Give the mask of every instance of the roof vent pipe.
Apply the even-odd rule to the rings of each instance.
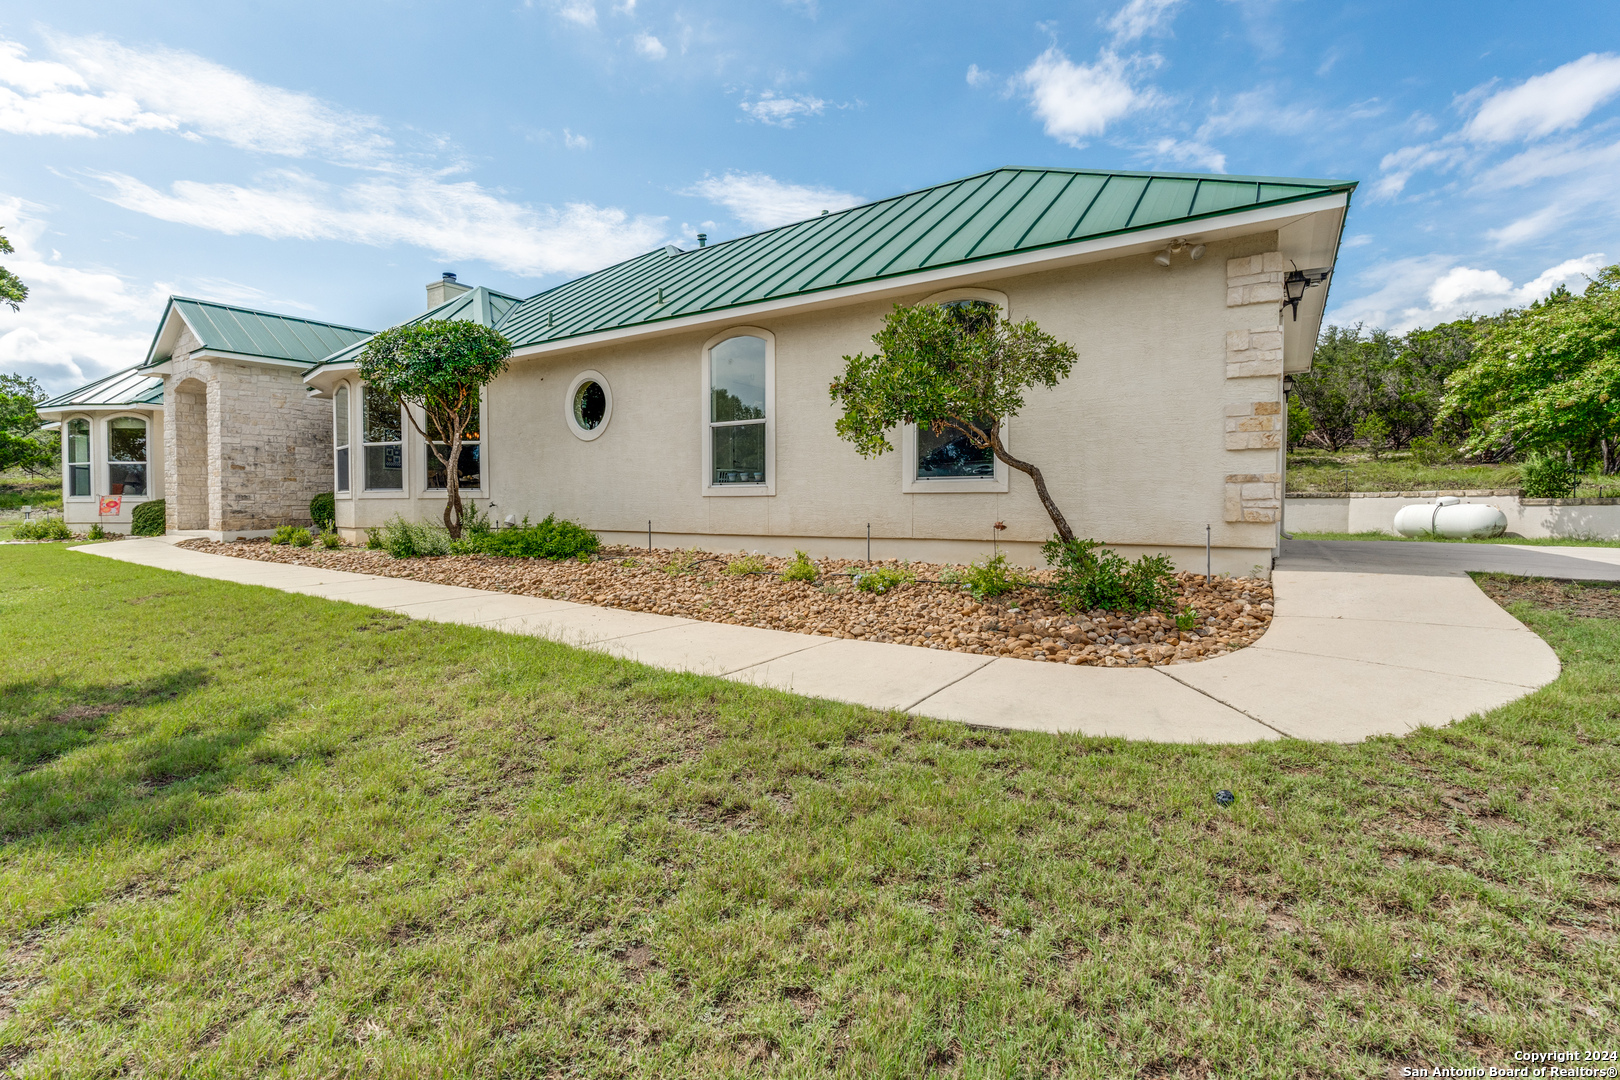
[[[444,272],[441,276],[442,281],[454,284],[457,280],[457,274],[454,272]]]
[[[707,237],[706,233],[700,233],[695,234],[699,249],[700,248],[706,247]]]

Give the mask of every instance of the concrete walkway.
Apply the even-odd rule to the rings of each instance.
[[[719,624],[401,579],[219,556],[176,548],[171,537],[84,546],[77,551],[140,565],[355,603],[425,619],[537,636],[669,669],[693,671],[819,697],[984,726],[1174,742],[1250,742],[1284,737],[1346,742],[1444,724],[1513,700],[1556,678],[1560,666],[1551,649],[1454,570],[1426,574],[1282,569],[1275,573],[1276,616],[1258,644],[1216,660],[1158,668],[1104,668],[1050,664]]]
[[[1298,570],[1372,572],[1386,574],[1444,575],[1475,571],[1485,571],[1581,580],[1620,580],[1620,548],[1547,546],[1407,541],[1328,541],[1284,540],[1277,567]]]

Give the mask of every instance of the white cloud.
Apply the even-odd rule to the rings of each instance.
[[[567,128],[563,128],[565,146],[570,149],[589,149],[591,145],[590,139],[585,136],[576,134]]]
[[[594,28],[597,24],[597,15],[594,0],[554,0],[552,6],[558,16],[565,20],[585,27]],[[633,10],[633,2],[628,10]]]
[[[275,174],[260,186],[179,181],[166,194],[122,173],[99,174],[109,201],[138,213],[231,235],[258,235],[275,239],[334,240],[378,246],[405,243],[424,248],[445,259],[480,259],[509,272],[532,276],[589,271],[655,247],[665,236],[664,220],[585,203],[532,207],[502,199],[472,181],[450,183],[431,176],[373,177],[339,188],[291,170]]]
[[[28,285],[31,293],[17,314],[6,310],[0,321],[0,369],[38,378],[48,392],[61,393],[142,360],[168,289],[155,283],[142,287],[107,269],[67,266],[58,254],[40,246],[49,224],[40,216],[41,208],[0,194],[0,225],[14,244],[15,253],[5,257],[5,265]]]
[[[822,114],[828,103],[824,100],[808,95],[779,97],[767,90],[754,102],[745,101],[739,104],[742,111],[755,120],[768,125],[791,128],[803,117]]]
[[[654,60],[663,60],[667,55],[668,49],[657,37],[646,33],[640,33],[635,36],[634,40],[636,51],[642,55]]]
[[[1596,108],[1620,92],[1620,55],[1593,53],[1527,80],[1518,86],[1489,96],[1463,130],[1463,136],[1474,142],[1498,143],[1521,139],[1535,139],[1575,127]]]
[[[991,83],[994,77],[991,73],[979,68],[976,64],[970,64],[966,74],[966,81],[970,87],[979,88]]]
[[[1422,169],[1449,169],[1461,163],[1467,156],[1461,147],[1442,143],[1406,147],[1385,155],[1379,164],[1383,174],[1374,186],[1374,196],[1380,198],[1392,198],[1402,192],[1413,174]]]
[[[760,229],[773,227],[817,216],[823,212],[843,209],[861,202],[856,196],[830,188],[784,183],[762,173],[728,173],[721,177],[706,177],[682,193],[701,197],[725,207],[744,225]]]
[[[1558,263],[1520,286],[1497,270],[1455,265],[1445,256],[1428,256],[1404,259],[1371,268],[1362,278],[1383,283],[1380,289],[1347,302],[1331,313],[1334,323],[1362,322],[1400,332],[1474,315],[1490,315],[1510,307],[1524,306],[1544,297],[1561,283],[1578,292],[1584,285],[1584,279],[1607,263],[1602,253],[1592,253]]]
[[[1129,0],[1126,4],[1104,24],[1113,32],[1115,45],[1124,44],[1165,27],[1182,0]]]
[[[60,63],[29,62],[21,44],[0,41],[0,81],[11,88],[0,87],[0,129],[23,134],[89,136],[152,129],[173,131],[189,137],[217,139],[242,149],[294,157],[315,157],[354,164],[372,163],[391,146],[378,119],[331,107],[311,95],[267,85],[191,53],[166,49],[134,50],[100,37],[52,39]]]
[[[1127,61],[1105,49],[1093,65],[1075,64],[1054,45],[1038,58],[1014,80],[1028,91],[1035,114],[1043,121],[1046,134],[1075,147],[1083,146],[1086,138],[1101,135],[1109,124],[1151,104],[1156,98],[1151,90],[1139,90],[1132,83],[1129,73],[1131,67],[1144,62],[1141,57]]]
[[[1178,140],[1166,137],[1155,141],[1150,150],[1150,156],[1218,173],[1225,172],[1226,157],[1222,152],[1204,143],[1194,140]]]

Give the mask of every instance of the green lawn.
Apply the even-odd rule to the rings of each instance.
[[[41,545],[0,550],[0,935],[0,1066],[21,1077],[458,1076],[1363,1076],[1420,1064],[1508,1063],[1514,1051],[1620,1045],[1620,621],[1516,607],[1565,659],[1565,675],[1528,699],[1444,730],[1350,746],[1183,747],[976,730],[664,672],[549,643],[145,569]],[[1218,787],[1238,793],[1230,810],[1212,801]]]
[[[1288,534],[1295,539],[1320,541],[1390,541],[1517,545],[1532,546],[1620,547],[1620,540],[1600,539],[1585,539],[1561,537],[1541,538],[1516,538],[1508,537],[1482,538],[1448,538],[1433,536],[1407,537],[1374,531],[1356,532],[1318,532],[1296,531]]]
[[[1409,451],[1383,453],[1375,458],[1365,450],[1355,449],[1332,452],[1310,449],[1297,449],[1289,453],[1287,465],[1287,490],[1291,492],[1389,491],[1495,489],[1517,488],[1521,484],[1518,464],[1485,465],[1465,464],[1426,466],[1413,460]],[[1620,476],[1585,475],[1577,494],[1583,497],[1620,497]]]
[[[42,478],[32,477],[19,473],[0,473],[0,511],[15,511],[26,505],[60,510],[62,503],[62,481],[60,476]]]

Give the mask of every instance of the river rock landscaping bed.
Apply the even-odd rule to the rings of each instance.
[[[1207,587],[1203,575],[1180,573],[1176,610],[1196,610],[1197,629],[1178,631],[1173,616],[1163,613],[1063,612],[1044,589],[1026,588],[978,603],[958,585],[939,583],[946,565],[913,563],[906,567],[918,578],[878,596],[853,588],[851,575],[880,566],[899,567],[898,563],[826,559],[815,562],[823,577],[814,583],[784,581],[778,576],[791,560],[753,556],[765,572],[729,574],[727,568],[742,556],[688,551],[606,548],[588,563],[468,555],[397,559],[377,550],[298,548],[259,541],[217,542],[190,539],[179,546],[208,553],[496,591],[722,623],[1040,661],[1099,666],[1145,666],[1182,663],[1218,656],[1258,641],[1273,616],[1271,584],[1255,578],[1216,578]]]

